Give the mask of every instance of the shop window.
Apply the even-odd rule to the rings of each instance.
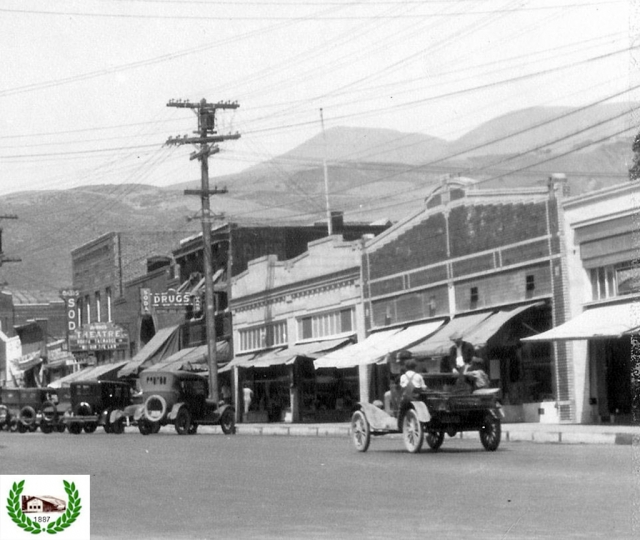
[[[96,315],[96,320],[97,322],[101,322],[101,295],[99,291],[96,291],[95,294]]]
[[[86,294],[84,304],[85,306],[86,324],[91,324],[91,305],[90,296]]]
[[[342,310],[329,312],[305,317],[298,320],[298,341],[316,339],[347,334],[352,333],[354,329],[353,316],[353,309],[344,309]]]
[[[287,345],[286,321],[279,322],[238,331],[240,340],[239,347],[239,352],[244,352],[272,347],[282,345]]]
[[[110,287],[107,287],[105,292],[106,294],[106,310],[107,322],[112,322],[112,314],[111,310],[112,306],[112,291]]]

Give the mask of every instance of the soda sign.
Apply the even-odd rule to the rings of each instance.
[[[81,291],[73,289],[64,289],[59,291],[61,298],[65,301],[67,314],[67,330],[69,333],[74,331],[77,329],[78,321],[78,310],[77,303]]]

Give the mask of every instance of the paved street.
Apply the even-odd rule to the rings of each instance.
[[[478,441],[447,438],[440,453],[406,454],[398,438],[375,438],[367,454],[356,453],[349,438],[198,435],[182,438],[166,427],[159,435],[144,437],[132,431],[122,436],[105,435],[101,430],[92,435],[0,434],[0,472],[4,474],[91,474],[91,538],[192,539],[326,539],[425,538],[454,539],[638,538],[639,530],[632,531],[634,517],[639,520],[640,485],[633,473],[634,454],[640,451],[637,446],[536,444],[524,442],[503,443],[496,453],[484,452]]]

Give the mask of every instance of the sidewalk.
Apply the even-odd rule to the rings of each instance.
[[[640,426],[610,425],[545,424],[535,423],[502,424],[502,442],[523,442],[569,444],[607,444],[632,445],[635,437],[635,444],[640,446]],[[323,437],[348,437],[350,433],[350,423],[295,424],[274,423],[256,424],[249,424],[243,423],[236,426],[237,435],[292,436]],[[477,432],[465,432],[455,436],[459,438],[476,440],[480,437]],[[199,432],[221,433],[220,427],[212,427],[202,426]],[[389,437],[400,437],[397,433]]]

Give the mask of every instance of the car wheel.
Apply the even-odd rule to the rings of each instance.
[[[85,433],[90,434],[95,432],[98,426],[97,422],[89,422],[84,425],[83,430],[84,428]]]
[[[198,425],[196,422],[192,423],[188,431],[188,435],[194,435],[197,433]]]
[[[17,424],[17,431],[22,434],[27,432],[28,430],[28,426],[24,425],[21,421],[18,421]]]
[[[226,409],[223,413],[220,420],[220,425],[222,430],[224,434],[235,434],[236,431],[235,420],[233,412],[231,409]]]
[[[41,408],[42,418],[50,424],[55,424],[57,421],[58,412],[56,407],[54,403],[50,401],[45,401]]]
[[[153,426],[152,423],[145,419],[141,419],[138,423],[138,427],[139,431],[142,435],[148,435],[152,433]]]
[[[114,422],[110,424],[111,428],[111,433],[116,434],[123,434],[125,430],[126,419],[124,417],[120,417]]]
[[[9,430],[10,432],[14,432],[18,431],[18,425],[19,423],[16,418],[12,418],[9,422]]]
[[[410,409],[406,411],[403,421],[403,427],[402,432],[405,448],[411,453],[417,453],[421,450],[424,440],[424,430],[422,424],[419,420],[414,409]]]
[[[153,434],[158,434],[161,428],[161,424],[158,422],[153,422],[151,426],[151,433]]]
[[[35,409],[31,406],[24,406],[20,411],[19,415],[19,419],[23,425],[31,427],[33,425],[35,425],[37,415]]]
[[[363,411],[362,410],[358,410],[353,413],[351,420],[351,435],[355,448],[360,452],[366,452],[370,444],[371,438],[370,425]]]
[[[55,428],[58,433],[64,433],[66,429],[66,425],[62,423],[58,423]]]
[[[483,425],[479,431],[481,442],[486,451],[496,451],[501,441],[501,424],[500,420],[490,415],[485,418]]]
[[[438,450],[442,446],[444,439],[444,430],[438,428],[432,427],[431,428],[427,427],[425,438],[428,445],[433,451]]]
[[[191,415],[189,411],[186,407],[182,407],[178,412],[174,424],[176,432],[180,435],[184,435],[188,433],[191,425]]]
[[[45,423],[40,425],[40,429],[43,433],[48,434],[49,434],[53,431],[53,427],[51,424]]]
[[[68,425],[69,434],[70,433],[76,435],[80,434],[82,431],[82,426],[81,424],[77,422],[73,422]]]

